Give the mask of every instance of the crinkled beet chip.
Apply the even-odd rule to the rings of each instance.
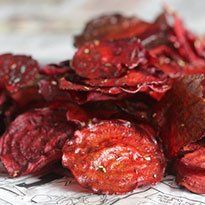
[[[69,124],[66,119],[66,110],[61,107],[57,109],[53,107],[52,108],[46,107],[47,108],[35,109],[20,115],[10,124],[7,130],[1,138],[0,141],[0,157],[3,164],[7,170],[10,176],[15,177],[17,176],[35,173],[48,165],[54,163],[60,159],[62,155],[62,147],[67,139],[71,138],[73,131],[73,125]]]
[[[11,96],[14,99],[19,103],[21,104],[25,104],[29,101],[34,98],[38,98],[37,91],[36,83],[39,76],[39,67],[38,63],[29,56],[20,55],[4,54],[0,56],[0,87],[2,87],[7,90],[7,91]]]
[[[147,61],[149,56],[137,38],[132,38],[130,39],[124,39],[113,41],[108,41],[100,42],[96,43],[95,41],[86,44],[78,49],[73,58],[72,63],[72,67],[78,75],[82,77],[91,79],[110,78],[116,78],[121,76],[126,73],[127,69],[132,69],[140,65],[144,65]]]
[[[101,16],[88,22],[82,34],[79,35],[75,37],[75,46],[80,47],[78,46],[82,46],[85,42],[90,42],[88,41],[107,39],[113,40],[132,37],[137,35],[143,32],[150,24],[139,19],[135,17],[126,17],[119,14],[110,14],[112,15],[107,15]]]
[[[131,124],[129,121],[115,120],[109,121],[101,121],[97,123],[89,124],[88,127],[82,129],[75,132],[74,138],[66,143],[63,149],[63,165],[71,171],[79,183],[81,185],[91,189],[95,192],[100,193],[112,194],[114,193],[118,194],[127,192],[144,185],[154,184],[160,181],[164,175],[165,161],[164,156],[159,146],[155,140],[153,131],[150,127]]]
[[[176,170],[176,179],[178,184],[188,189],[189,191],[200,194],[205,194],[205,144],[203,140],[203,143],[197,143],[190,145],[193,147],[194,145],[194,149],[185,154],[185,155],[178,160],[176,162],[176,166],[175,164]]]
[[[169,157],[177,156],[179,152],[183,147],[199,140],[205,135],[205,111],[204,88],[202,82],[204,82],[205,77],[204,73],[200,75],[196,75],[184,77],[184,78],[175,82],[172,89],[171,89],[157,106],[159,110],[154,115],[156,118],[161,129],[161,136],[168,155]]]

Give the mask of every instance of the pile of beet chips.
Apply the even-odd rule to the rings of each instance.
[[[0,135],[0,158],[9,175],[13,177],[37,173],[62,160],[62,165],[70,171],[81,186],[86,187],[96,193],[113,194],[120,194],[128,192],[142,186],[154,184],[161,181],[165,174],[172,174],[176,176],[177,183],[191,191],[200,194],[205,193],[205,43],[185,28],[180,18],[173,12],[165,11],[152,23],[145,22],[135,17],[127,17],[117,14],[102,16],[88,22],[82,34],[75,37],[75,45],[77,50],[72,59],[58,64],[52,64],[41,66],[29,56],[6,54],[0,55]]]

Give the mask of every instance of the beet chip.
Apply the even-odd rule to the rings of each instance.
[[[29,56],[22,55],[2,54],[4,55],[0,55],[0,87],[7,90],[7,91],[14,100],[18,103],[22,105],[24,105],[28,102],[34,99],[38,99],[39,97],[37,91],[37,80],[39,76],[39,67],[38,63]]]
[[[119,14],[113,14],[111,15],[107,15],[101,16],[88,22],[82,34],[75,37],[75,46],[79,47],[83,45],[84,43],[89,41],[106,39],[113,40],[132,37],[137,35],[143,32],[150,24],[139,19],[135,17],[126,17]]]
[[[46,107],[47,108],[35,109],[20,115],[12,122],[0,140],[0,156],[1,160],[8,172],[10,176],[14,177],[22,175],[31,174],[40,170],[46,166],[50,164],[54,163],[60,159],[62,155],[61,149],[67,139],[69,139],[73,132],[73,127],[67,121],[65,115],[66,109],[53,109]]]
[[[199,75],[187,76],[180,80],[175,82],[172,88],[157,106],[159,110],[154,115],[158,122],[161,128],[161,136],[168,155],[170,157],[174,157],[178,155],[181,149],[185,146],[197,141],[201,139],[205,136],[205,108],[204,91],[204,87],[203,83],[205,78],[204,74]]]
[[[102,121],[95,124],[89,124],[88,127],[82,129],[75,132],[74,138],[66,143],[63,149],[63,164],[66,168],[70,169],[80,185],[89,188],[98,193],[115,194],[125,193],[143,185],[148,185],[158,183],[162,178],[164,173],[165,163],[164,155],[153,137],[153,130],[150,132],[150,127],[136,126],[127,121],[119,120],[114,120],[110,121]]]
[[[183,157],[176,162],[176,169],[177,177],[176,179],[178,184],[186,188],[192,192],[200,194],[205,194],[205,144],[203,141],[203,144],[198,144],[198,145],[197,149],[195,144],[194,146],[195,150],[190,153],[185,154]]]
[[[115,78],[120,76],[126,73],[127,69],[132,69],[140,65],[147,63],[147,59],[148,57],[147,53],[143,47],[140,43],[135,37],[130,39],[125,39],[113,41],[108,41],[100,42],[96,43],[95,41],[86,44],[78,49],[73,58],[72,62],[72,66],[75,71],[79,76],[91,79],[108,78]]]

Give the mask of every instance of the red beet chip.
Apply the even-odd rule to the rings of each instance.
[[[177,177],[177,182],[179,185],[184,187],[190,191],[194,193],[201,194],[205,194],[205,171],[204,173],[190,172],[186,171],[185,173],[181,172],[180,173]]]
[[[12,99],[20,105],[23,106],[30,102],[35,100],[39,100],[40,96],[38,95],[37,84],[37,80],[39,77],[39,67],[38,63],[29,56],[20,55],[4,54],[0,56],[0,87],[1,87],[6,90]]]
[[[78,75],[82,77],[91,79],[106,78],[115,78],[125,74],[127,69],[132,69],[136,67],[140,64],[143,64],[147,62],[147,54],[145,50],[140,43],[138,39],[134,38],[129,39],[125,39],[114,41],[105,41],[96,43],[95,41],[86,44],[78,49],[73,58],[72,62],[72,66],[75,71]]]
[[[116,194],[124,193],[132,190],[140,186],[154,184],[158,182],[162,179],[164,173],[165,163],[164,155],[153,137],[153,130],[150,132],[150,127],[148,128],[135,125],[127,121],[117,120],[113,120],[111,121],[102,121],[95,124],[89,124],[86,128],[76,131],[72,140],[66,143],[63,149],[63,165],[71,171],[79,183],[79,184],[92,190],[97,193]]]
[[[15,177],[17,176],[35,173],[48,165],[57,162],[61,158],[62,154],[61,149],[67,139],[71,138],[73,131],[73,126],[68,123],[65,116],[66,110],[62,108],[57,109],[46,107],[47,108],[35,109],[20,115],[10,124],[7,130],[1,138],[0,141],[0,157],[3,164],[7,170],[10,176]]]
[[[192,144],[192,149],[190,149],[191,147],[189,144],[189,152],[187,153],[182,157],[181,157],[179,162],[177,163],[179,164],[183,164],[185,166],[189,167],[189,169],[192,169],[196,171],[196,170],[201,171],[205,171],[205,143],[204,141],[201,143],[196,143]],[[197,145],[199,146],[196,146]]]
[[[126,38],[132,37],[137,35],[143,32],[150,24],[139,19],[135,17],[126,17],[119,14],[114,14],[110,15],[107,15],[101,16],[88,22],[85,28],[84,29],[83,33],[75,37],[75,46],[79,47],[83,45],[84,43],[89,41],[106,39],[111,40]]]
[[[198,144],[198,147],[194,146],[195,150],[191,152],[186,154],[181,158],[177,161],[175,166],[176,168],[176,172],[177,176],[176,179],[178,184],[188,189],[189,191],[200,194],[205,194],[205,146],[204,141],[202,144]]]
[[[157,112],[153,115],[157,120],[161,130],[161,135],[163,142],[164,147],[165,145],[167,155],[170,157],[176,157],[184,146],[188,145],[201,139],[205,136],[205,103],[203,93],[204,88],[202,84],[205,78],[204,74],[199,75],[187,76],[180,80],[176,81],[171,89],[157,106]]]
[[[0,55],[0,77],[1,79],[0,84],[3,84],[10,93],[14,93],[18,91],[23,88],[32,87],[34,84],[38,76],[39,68],[37,61],[33,60],[30,56],[18,55],[6,54],[2,54],[4,55]]]

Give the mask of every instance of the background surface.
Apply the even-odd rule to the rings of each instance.
[[[7,52],[23,53],[32,55],[43,63],[54,62],[69,58],[73,55],[72,38],[73,35],[81,31],[86,21],[95,16],[103,13],[120,12],[129,15],[137,15],[148,20],[152,20],[155,15],[160,12],[160,11],[163,0],[0,0],[0,53]],[[182,15],[187,25],[195,32],[201,34],[205,33],[205,0],[164,0],[164,2],[168,3]]]

